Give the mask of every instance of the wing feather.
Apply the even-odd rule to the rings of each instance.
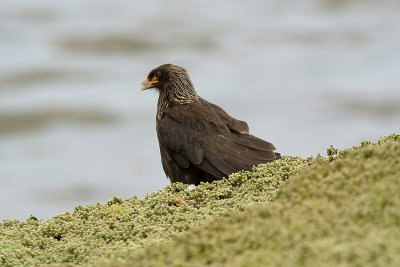
[[[242,134],[249,133],[249,129],[248,124],[244,121],[238,120],[230,116],[227,112],[217,105],[202,99],[202,100],[205,104],[210,106],[218,115],[232,132],[239,134]]]
[[[164,157],[170,160],[162,159],[164,170],[172,172],[167,174],[169,177],[174,176],[172,180],[176,181],[191,182],[187,175],[201,175],[202,171],[204,177],[191,177],[197,181],[202,181],[209,180],[210,176],[216,179],[220,179],[240,170],[249,170],[254,165],[274,160],[278,156],[273,152],[275,148],[272,144],[261,139],[246,133],[242,134],[238,131],[248,132],[247,124],[237,124],[235,130],[232,130],[232,123],[230,126],[226,124],[226,118],[219,118],[220,114],[211,109],[206,105],[194,105],[188,104],[177,107],[172,107],[168,108],[165,116],[157,122],[157,131],[160,144],[160,150],[164,151]]]
[[[185,158],[183,157],[181,153],[177,153],[173,151],[170,153],[172,157],[177,163],[177,164],[183,168],[188,168],[189,166],[189,161]]]

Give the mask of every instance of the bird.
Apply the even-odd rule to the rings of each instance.
[[[211,182],[226,178],[232,173],[244,170],[250,171],[254,165],[271,162],[280,158],[281,154],[274,152],[277,148],[271,143],[263,140],[249,133],[249,128],[246,122],[234,118],[217,105],[207,101],[198,95],[186,69],[177,65],[169,64],[163,64],[150,71],[141,85],[141,90],[155,89],[159,93],[156,117],[156,130],[159,143],[162,167],[167,177],[173,183],[180,182],[184,184],[191,184],[198,185],[203,182]]]

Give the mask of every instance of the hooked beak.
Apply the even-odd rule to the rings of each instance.
[[[154,77],[150,80],[147,78],[142,82],[141,87],[141,91],[142,91],[156,87],[158,84],[158,79],[155,77]]]

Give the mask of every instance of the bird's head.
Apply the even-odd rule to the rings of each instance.
[[[142,83],[141,88],[142,91],[153,88],[156,89],[165,95],[168,95],[171,101],[184,102],[188,102],[188,101],[198,97],[189,76],[187,71],[182,67],[176,65],[170,64],[164,64],[154,69],[150,72],[146,78]]]

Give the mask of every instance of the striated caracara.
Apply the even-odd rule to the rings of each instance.
[[[270,162],[281,157],[280,154],[274,152],[275,148],[273,144],[249,134],[249,129],[247,123],[233,118],[220,107],[205,100],[197,94],[185,68],[170,64],[164,64],[152,70],[142,84],[141,91],[153,88],[157,89],[159,93],[156,120],[156,127],[160,150],[163,169],[171,181],[197,185],[201,182],[209,182],[220,179],[240,170],[250,170],[253,165]]]

